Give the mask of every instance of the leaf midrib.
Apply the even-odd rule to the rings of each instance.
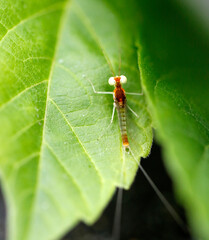
[[[53,71],[55,66],[56,57],[60,41],[60,38],[61,34],[65,21],[66,16],[69,9],[70,4],[70,0],[66,0],[65,4],[62,5],[62,13],[61,13],[59,26],[57,32],[56,40],[56,44],[54,48],[54,53],[51,64],[51,69],[49,75],[47,90],[46,99],[45,112],[43,125],[42,138],[40,149],[40,155],[38,163],[37,172],[36,184],[34,190],[34,198],[31,206],[30,215],[30,220],[28,221],[28,225],[26,228],[25,233],[26,239],[30,239],[30,233],[32,226],[34,217],[34,213],[36,202],[37,197],[38,193],[38,189],[40,180],[40,169],[41,163],[43,159],[43,153],[44,141],[46,124],[47,110],[48,103],[49,99],[50,89]]]

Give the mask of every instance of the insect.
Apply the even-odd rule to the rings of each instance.
[[[115,109],[117,109],[118,116],[120,128],[122,143],[124,152],[128,152],[128,154],[131,154],[138,166],[149,183],[163,204],[176,222],[183,230],[187,229],[182,219],[163,195],[158,188],[144,169],[138,161],[131,149],[128,138],[127,132],[126,113],[126,109],[128,109],[137,117],[139,117],[129,105],[127,104],[126,95],[143,95],[143,93],[135,93],[127,92],[122,88],[122,84],[126,84],[127,80],[126,76],[122,75],[120,76],[110,77],[108,82],[111,86],[115,86],[114,92],[108,92],[96,91],[94,86],[90,80],[89,81],[95,94],[112,94],[114,102],[113,103],[113,108],[111,120],[109,125],[107,128],[112,124],[114,119]],[[113,239],[118,240],[120,236],[120,222],[121,216],[122,194],[122,188],[119,188],[117,200],[117,204],[116,208],[114,224],[113,229]],[[121,182],[122,184],[123,179],[121,174]],[[122,167],[124,168],[124,162]],[[121,172],[122,174],[123,169]]]
[[[114,103],[113,104],[113,108],[111,120],[110,124],[108,127],[112,124],[114,118],[115,110],[116,108],[117,110],[118,116],[123,147],[128,153],[130,150],[130,148],[127,133],[126,114],[126,108],[128,108],[137,118],[138,116],[131,107],[127,105],[126,96],[126,94],[135,95],[143,95],[143,93],[131,93],[127,92],[122,88],[122,84],[126,84],[127,80],[126,76],[122,75],[120,76],[110,77],[108,81],[108,82],[111,86],[115,86],[115,88],[113,92],[104,92],[96,91],[91,81],[90,82],[93,89],[94,93],[99,94],[112,94],[113,96]]]
[[[115,111],[116,108],[117,110],[121,135],[123,148],[123,152],[125,152],[132,153],[133,156],[138,166],[138,162],[137,160],[134,156],[132,152],[129,143],[127,133],[126,112],[126,108],[127,108],[137,117],[139,117],[129,105],[127,105],[126,94],[129,95],[143,95],[143,93],[131,93],[127,92],[122,88],[122,84],[126,84],[127,80],[126,76],[122,75],[120,76],[110,77],[108,81],[109,85],[114,86],[115,86],[115,89],[111,92],[104,92],[96,91],[91,81],[90,82],[94,93],[99,94],[112,94],[114,102],[113,103],[113,108],[111,120],[109,126],[106,128],[109,128],[113,122]],[[121,216],[122,196],[122,192],[123,192],[122,188],[119,188],[117,198],[117,203],[116,207],[114,223],[113,230],[113,238],[114,240],[118,240],[120,236],[120,226]],[[122,177],[123,179],[122,173],[124,169],[125,162],[123,161],[121,173],[121,184],[123,181]]]

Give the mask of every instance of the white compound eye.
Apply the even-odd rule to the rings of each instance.
[[[108,81],[109,84],[111,85],[115,85],[115,81],[114,77],[110,77]]]
[[[120,82],[123,84],[127,82],[127,78],[123,75],[121,75],[120,78]]]

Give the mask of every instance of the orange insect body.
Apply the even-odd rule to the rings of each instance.
[[[116,81],[114,92],[114,101],[115,99],[117,100],[119,104],[124,105],[125,105],[126,98],[125,93],[125,91],[122,87],[120,81]],[[115,79],[116,79],[120,77],[115,77]]]
[[[114,76],[115,84],[114,94],[113,96],[115,105],[117,109],[119,121],[120,123],[120,127],[122,139],[123,146],[126,148],[130,147],[129,146],[128,138],[127,136],[126,119],[126,113],[125,109],[126,103],[126,99],[125,90],[122,88],[121,83],[121,78],[120,76],[116,76],[115,78]]]

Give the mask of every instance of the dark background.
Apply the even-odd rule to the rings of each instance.
[[[162,204],[157,196],[144,177],[141,171],[139,170],[135,180],[130,190],[123,192],[122,217],[121,234],[121,240],[187,240],[191,239],[188,233],[185,233],[176,223]],[[62,238],[62,240],[111,240],[111,235],[116,204],[116,194],[98,221],[92,226],[87,226],[82,223],[80,224]],[[152,179],[159,188],[163,194],[185,221],[185,214],[182,208],[177,203],[173,194],[171,179],[167,175],[162,162],[161,148],[154,142],[150,156],[146,159],[142,159],[142,165],[144,168],[152,178]],[[0,192],[0,240],[5,240],[5,222],[6,216],[5,205],[2,194]]]

